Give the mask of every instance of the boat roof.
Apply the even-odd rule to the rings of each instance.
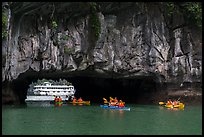
[[[45,82],[42,84],[52,84],[49,82]]]
[[[72,85],[35,85],[37,86],[33,86],[36,87],[75,87]]]
[[[57,85],[53,85],[52,83],[48,82],[44,82],[41,86],[41,84],[33,86],[36,87],[75,87],[72,85],[61,85],[63,84],[59,85],[61,84]],[[48,84],[50,85],[47,85]]]

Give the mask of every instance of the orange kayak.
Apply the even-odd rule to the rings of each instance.
[[[75,104],[81,104],[90,105],[90,101],[83,101],[81,102],[70,102],[68,103]]]

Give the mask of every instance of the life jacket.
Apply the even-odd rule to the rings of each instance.
[[[59,102],[59,98],[55,98],[55,102]]]
[[[54,100],[56,103],[58,100],[57,96]]]
[[[74,102],[76,102],[76,98],[74,98],[72,102],[76,103]]]
[[[118,106],[120,107],[124,107],[124,105],[121,101]]]
[[[62,98],[61,97],[57,100],[60,102],[62,102]]]
[[[177,101],[175,101],[174,100],[173,105],[177,105]]]
[[[82,102],[83,101],[80,97],[78,100],[78,102]]]
[[[117,103],[115,102],[111,102],[111,106],[117,106]]]
[[[172,105],[172,102],[168,100],[167,103],[167,105]]]
[[[113,99],[115,100],[113,101],[117,103],[119,101],[117,99]]]

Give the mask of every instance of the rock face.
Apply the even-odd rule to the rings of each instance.
[[[34,3],[24,2],[22,3],[13,3],[7,10],[7,14],[9,18],[9,34],[7,38],[2,41],[2,81],[11,81],[17,79],[20,74],[29,73],[28,70],[32,70],[37,72],[44,71],[50,71],[73,75],[80,75],[85,71],[89,71],[93,76],[102,77],[119,77],[117,78],[144,76],[155,76],[158,83],[174,83],[178,85],[185,83],[202,82],[202,34],[200,30],[195,27],[185,25],[185,20],[182,14],[173,14],[170,19],[165,10],[165,6],[159,3],[107,3],[98,3],[95,5],[92,3]],[[93,17],[99,20],[99,24],[95,21],[90,22],[92,14],[97,15]],[[92,28],[99,26],[98,30]],[[93,34],[99,34],[98,38]]]

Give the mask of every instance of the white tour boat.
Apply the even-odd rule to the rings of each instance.
[[[26,97],[25,102],[29,102],[44,101],[53,101],[56,96],[59,97],[59,96],[61,97],[63,101],[69,99],[70,97],[74,97],[75,91],[75,89],[73,85],[53,85],[53,84],[49,82],[45,82],[41,85],[38,85],[34,86],[32,91],[33,93],[33,95],[27,95],[27,99]]]

